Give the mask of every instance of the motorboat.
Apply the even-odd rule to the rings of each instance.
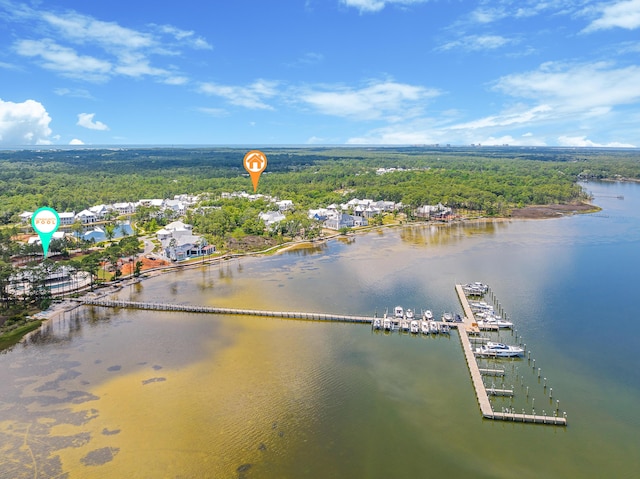
[[[416,334],[420,332],[420,330],[419,321],[415,320],[413,320],[412,322],[411,320],[410,332]]]
[[[513,346],[502,343],[488,342],[475,350],[476,354],[484,356],[499,357],[515,357],[524,355],[524,349],[517,346]]]
[[[428,321],[433,319],[433,314],[431,310],[427,310],[423,312],[423,318]]]
[[[382,328],[382,322],[381,318],[374,318],[372,324],[373,329],[374,329],[378,330]]]
[[[413,320],[415,316],[413,310],[409,309],[408,308],[405,312],[406,318],[409,320]]]
[[[408,319],[405,319],[401,320],[401,328],[402,330],[409,331],[410,329],[410,322]]]
[[[509,329],[513,327],[513,323],[509,321],[504,320],[499,317],[491,316],[487,316],[482,320],[478,322],[479,325],[483,325],[492,326],[496,326],[503,329]]]
[[[450,328],[449,324],[442,322],[438,324],[439,330],[439,332],[445,334],[449,334],[450,332]]]
[[[404,311],[402,306],[396,306],[394,309],[394,314],[395,318],[403,318],[404,316]]]
[[[393,321],[385,314],[384,318],[383,319],[383,328],[386,330],[392,330],[393,328]]]
[[[439,330],[437,322],[432,320],[432,321],[429,322],[430,330],[431,333],[436,334],[440,331]]]
[[[476,282],[472,283],[463,285],[463,289],[466,294],[474,296],[482,296],[488,292],[488,286],[480,282]]]
[[[423,320],[421,323],[421,332],[424,334],[430,334],[430,328],[429,323],[427,320]]]
[[[447,322],[453,322],[454,318],[452,313],[448,312],[444,312],[442,316],[442,321]]]

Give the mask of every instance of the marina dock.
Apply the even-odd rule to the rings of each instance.
[[[488,369],[479,367],[472,343],[487,339],[476,336],[481,332],[475,321],[473,312],[462,286],[457,284],[455,288],[464,312],[464,317],[461,323],[446,323],[453,327],[457,327],[460,340],[482,415],[486,419],[565,426],[567,425],[566,415],[563,417],[531,414],[510,412],[498,412],[494,411],[488,396],[514,396],[514,391],[510,389],[498,389],[494,387],[487,388],[483,381],[483,375],[490,376],[504,376],[505,371],[501,369]],[[111,308],[124,308],[145,310],[230,315],[237,315],[291,319],[356,323],[372,324],[375,318],[370,316],[345,315],[326,313],[291,311],[278,311],[243,309],[156,302],[142,302],[118,300],[112,300],[100,298],[84,298],[77,301],[81,304]]]
[[[565,417],[549,416],[541,416],[532,414],[503,412],[494,412],[489,399],[489,395],[482,378],[482,374],[475,357],[469,337],[469,332],[476,333],[471,324],[475,323],[473,313],[463,289],[462,285],[457,284],[455,288],[464,312],[463,325],[458,326],[458,331],[461,343],[481,411],[484,418],[489,419],[519,422],[567,426],[567,421]],[[496,394],[499,390],[502,394],[508,391],[513,395],[513,391],[492,389]],[[484,370],[484,372],[496,370]]]

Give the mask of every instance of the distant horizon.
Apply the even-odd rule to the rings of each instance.
[[[518,145],[457,145],[451,144],[431,145],[409,144],[404,145],[394,144],[385,145],[381,144],[360,145],[342,144],[328,145],[290,144],[257,144],[252,143],[240,144],[168,144],[114,144],[92,145],[26,145],[6,146],[0,145],[0,151],[25,150],[29,151],[48,150],[59,150],[64,151],[132,149],[142,149],[146,148],[169,149],[207,148],[212,149],[220,148],[237,149],[272,149],[276,148],[317,149],[329,148],[360,149],[395,149],[416,148],[428,150],[433,149],[441,150],[446,149],[468,149],[472,150],[487,149],[552,150],[577,150],[604,151],[608,150],[625,151],[633,151],[640,150],[640,147],[587,146],[576,146],[548,145],[544,146]]]

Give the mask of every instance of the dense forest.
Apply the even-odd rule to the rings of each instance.
[[[581,198],[582,192],[576,182],[580,179],[625,178],[640,179],[640,152],[632,150],[527,148],[265,148],[269,166],[260,179],[259,192],[292,200],[301,207],[316,207],[343,200],[345,196],[400,201],[409,206],[438,203],[499,214],[509,207],[574,201]],[[171,198],[178,193],[199,194],[251,190],[251,183],[242,166],[242,159],[247,149],[219,148],[115,148],[111,149],[53,149],[0,151],[0,225],[15,222],[17,214],[46,204],[60,211],[78,211],[96,204],[138,200],[144,198]],[[402,170],[380,175],[376,174],[377,168],[397,168]]]

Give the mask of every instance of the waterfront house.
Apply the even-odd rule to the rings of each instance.
[[[86,209],[82,211],[75,215],[75,221],[79,221],[83,224],[88,224],[95,223],[98,219],[96,215],[97,214],[95,214],[89,210]]]

